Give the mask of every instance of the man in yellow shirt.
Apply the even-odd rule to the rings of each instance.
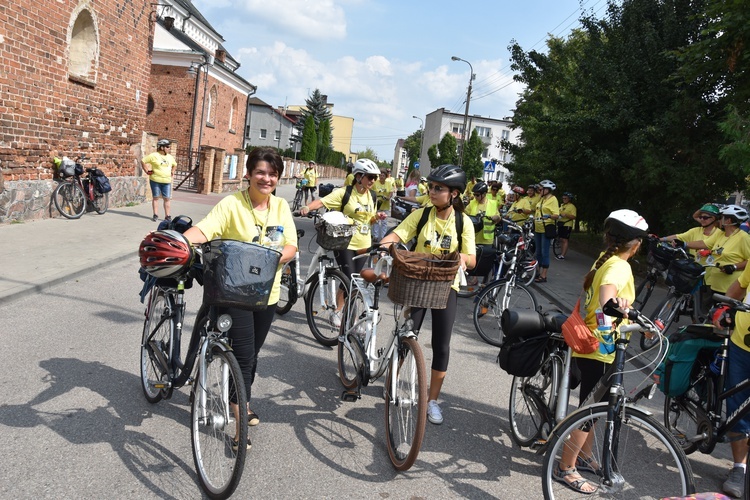
[[[308,181],[304,189],[305,204],[309,203],[308,202],[308,192],[310,195],[311,201],[315,201],[315,191],[317,187],[317,181],[319,174],[316,168],[316,161],[310,161],[305,169],[302,174],[304,179]]]
[[[373,188],[376,194],[377,200],[377,208],[378,212],[375,223],[373,225],[373,239],[375,243],[379,242],[385,235],[387,231],[387,216],[391,211],[391,199],[395,193],[395,186],[392,178],[387,177],[387,171],[381,172],[378,180],[374,183]]]
[[[163,203],[165,215],[165,220],[171,220],[170,210],[171,206],[172,180],[172,169],[177,166],[176,160],[168,151],[170,145],[170,141],[166,139],[162,139],[157,142],[157,151],[142,158],[142,168],[149,176],[149,181],[152,194],[153,221],[158,221],[158,203],[159,199],[163,199]]]

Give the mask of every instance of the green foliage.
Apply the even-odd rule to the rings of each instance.
[[[329,128],[332,118],[332,114],[327,104],[327,100],[317,87],[306,101],[306,107],[301,110],[302,118],[305,127],[307,127],[307,118],[312,116],[316,133],[320,134],[320,127],[323,122],[327,120],[329,123]]]
[[[299,158],[305,161],[316,160],[317,156],[317,135],[314,122],[315,121],[311,114],[306,117],[302,137],[302,141]]]
[[[364,150],[356,153],[357,157],[361,159],[366,158],[372,160],[377,163],[378,161],[377,155],[374,150],[369,147],[368,147]]]
[[[440,165],[440,160],[437,145],[433,145],[428,148],[427,152],[428,158],[430,162],[431,168],[434,168]]]
[[[669,234],[691,225],[690,215],[702,202],[722,200],[743,179],[720,162],[719,151],[724,141],[718,127],[718,115],[704,97],[712,93],[705,81],[681,82],[674,78],[680,67],[673,53],[697,38],[701,28],[701,1],[654,2],[650,0],[632,0],[623,3],[610,1],[605,18],[597,19],[592,15],[581,19],[582,29],[574,31],[566,40],[552,37],[547,41],[548,53],[525,52],[515,43],[510,47],[516,79],[526,85],[514,114],[513,123],[522,130],[518,146],[503,142],[514,157],[508,166],[514,174],[514,181],[523,184],[549,178],[562,190],[575,192],[580,220],[594,229],[601,227],[605,214],[617,208],[630,207],[645,216],[654,232]]]
[[[420,152],[420,148],[423,131],[421,128],[416,131],[408,136],[404,141],[403,146],[407,153],[408,160],[408,164],[411,166],[417,161],[419,160]]]
[[[462,168],[465,172],[468,179],[475,178],[480,180],[483,176],[484,165],[481,156],[485,148],[485,147],[475,128],[472,132],[464,152],[463,164]]]
[[[332,147],[332,138],[330,124],[330,120],[326,119],[321,122],[318,131],[319,145],[325,147]]]
[[[431,168],[435,168],[441,165],[448,164],[458,165],[459,159],[457,151],[457,142],[455,137],[449,132],[446,133],[436,147],[433,145],[428,150],[428,157],[430,161]]]

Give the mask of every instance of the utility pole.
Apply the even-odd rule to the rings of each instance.
[[[465,111],[463,126],[462,143],[461,147],[460,162],[459,166],[463,167],[464,159],[464,154],[467,141],[469,137],[467,127],[469,107],[472,88],[472,82],[474,78],[473,67],[470,62],[452,55],[451,60],[456,61],[461,61],[467,63],[470,67],[470,77],[467,92]]]

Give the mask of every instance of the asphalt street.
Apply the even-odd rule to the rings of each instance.
[[[0,309],[5,343],[4,368],[0,374],[3,396],[0,405],[0,448],[4,454],[0,490],[3,498],[196,498],[202,496],[195,477],[189,430],[188,387],[175,392],[173,399],[150,406],[141,394],[138,359],[144,307],[138,300],[137,247],[142,236],[156,225],[150,221],[151,207],[145,205],[114,209],[102,216],[88,214],[76,222],[58,219],[0,227],[0,251],[19,258],[5,261],[0,279]],[[336,351],[316,344],[305,322],[304,306],[300,300],[286,316],[277,317],[261,354],[252,397],[253,409],[260,415],[261,424],[250,431],[253,444],[236,498],[298,498],[541,498],[541,457],[512,443],[508,429],[508,398],[511,378],[495,364],[498,349],[482,342],[471,323],[471,299],[461,301],[452,343],[451,363],[442,394],[445,422],[441,427],[429,424],[421,452],[412,470],[399,474],[390,464],[385,443],[382,380],[365,389],[361,401],[343,403],[336,368]],[[565,262],[553,262],[546,288],[537,296],[543,308],[569,308],[590,259],[573,252]],[[728,446],[720,444],[712,457],[696,453],[690,456],[699,491],[718,491],[729,464]],[[201,197],[177,192],[172,214],[186,213],[198,221],[220,197]],[[197,286],[187,292],[189,328],[202,295]],[[308,220],[298,223],[308,232],[301,244],[303,265],[309,261],[308,243],[314,233]],[[431,356],[428,319],[419,338],[429,364]],[[647,405],[660,420],[662,400],[659,394]],[[294,187],[282,186],[278,193],[290,200]],[[644,375],[631,374],[628,381],[633,387]]]

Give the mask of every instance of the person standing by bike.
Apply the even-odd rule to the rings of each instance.
[[[720,223],[720,209],[714,204],[709,203],[704,205],[693,214],[693,218],[700,225],[682,233],[670,235],[659,239],[664,242],[670,242],[677,240],[684,242],[703,241],[712,236],[715,232],[720,231],[719,227]],[[705,266],[709,254],[706,249],[704,256],[699,250],[691,249],[690,253],[696,257],[696,261]]]
[[[272,195],[284,168],[283,161],[274,148],[258,147],[250,152],[246,164],[249,188],[224,198],[212,209],[204,219],[183,234],[193,244],[199,244],[216,239],[230,239],[276,247],[278,242],[270,239],[280,225],[283,229],[281,247],[281,257],[267,307],[260,311],[251,311],[235,308],[227,308],[226,312],[230,313],[233,323],[227,335],[231,342],[233,351],[242,371],[248,403],[251,399],[251,388],[255,378],[258,356],[269,332],[280,295],[281,269],[284,264],[294,258],[297,250],[297,236],[296,229],[288,203],[283,199]],[[248,407],[248,425],[253,426],[259,424],[259,416]],[[251,444],[248,438],[247,448]]]
[[[600,345],[598,350],[590,354],[573,353],[574,366],[573,370],[580,380],[580,392],[579,401],[583,404],[615,358],[613,338],[604,338],[598,329],[600,315],[603,322],[611,318],[603,316],[602,308],[610,299],[614,299],[620,308],[627,309],[636,297],[633,274],[628,260],[637,254],[643,237],[647,236],[648,224],[640,215],[631,210],[622,209],[612,212],[604,222],[605,241],[608,247],[601,254],[584,280],[583,288],[586,293],[585,310],[585,321],[592,334],[599,339]],[[598,484],[583,478],[579,471],[591,472],[595,474],[601,469],[601,464],[594,462],[591,451],[595,434],[582,429],[572,432],[565,446],[564,451],[554,473],[554,479],[577,491],[586,494],[596,492]]]
[[[319,174],[316,168],[316,161],[310,161],[305,169],[302,174],[307,183],[304,188],[304,193],[305,203],[308,204],[308,193],[310,196],[311,201],[315,201],[315,191],[317,188],[317,181]]]
[[[374,183],[374,189],[377,196],[377,205],[378,215],[373,227],[373,238],[374,242],[379,242],[385,235],[388,229],[387,222],[387,216],[391,211],[391,199],[395,193],[395,186],[392,178],[387,176],[389,171],[387,170],[380,173],[379,180]]]
[[[355,232],[346,250],[340,250],[334,251],[334,255],[343,273],[348,277],[353,273],[359,273],[365,264],[365,259],[353,260],[357,250],[367,249],[372,246],[371,228],[377,216],[376,202],[371,191],[380,174],[380,170],[371,159],[360,159],[355,162],[352,172],[354,176],[354,185],[337,189],[322,199],[315,200],[300,209],[301,215],[306,215],[310,210],[314,210],[324,207],[329,210],[339,211],[353,220],[356,226]],[[341,311],[344,305],[343,292],[340,291],[337,301],[337,310],[331,312],[331,322],[335,327],[339,327],[341,323]],[[348,200],[343,200],[349,192]]]
[[[541,193],[541,197],[535,208],[535,222],[534,233],[536,253],[536,258],[539,263],[540,269],[539,275],[534,281],[537,283],[546,283],[548,270],[550,263],[550,246],[556,234],[556,226],[559,215],[559,207],[557,199],[553,194],[556,186],[551,180],[544,180],[540,183]]]
[[[172,169],[178,165],[172,154],[167,153],[171,143],[166,139],[162,139],[157,142],[157,151],[142,158],[142,168],[149,176],[149,181],[152,194],[152,202],[153,214],[152,219],[154,222],[158,220],[158,205],[159,199],[163,199],[163,203],[165,215],[165,220],[170,221],[171,219],[170,211],[172,188]]]
[[[461,260],[460,266],[463,271],[473,268],[476,263],[474,233],[470,218],[463,213],[463,204],[462,197],[466,187],[466,175],[460,167],[453,165],[442,165],[432,170],[428,177],[430,199],[433,206],[414,211],[390,234],[381,241],[383,245],[395,243],[407,242],[416,237],[418,241],[413,251],[437,254],[459,251]],[[429,421],[434,424],[440,424],[444,421],[438,400],[447,371],[450,349],[450,340],[456,315],[459,278],[457,274],[445,309],[431,309],[433,330],[431,341],[433,352],[427,411]],[[426,314],[426,308],[413,308],[411,314],[415,330],[419,332]],[[430,211],[427,221],[417,235],[417,228],[425,210]],[[460,248],[456,220],[460,216],[463,222]]]
[[[484,181],[480,180],[474,186],[472,190],[473,197],[464,212],[473,219],[473,225],[475,233],[475,243],[477,247],[476,252],[481,262],[488,262],[481,256],[486,255],[494,255],[493,248],[495,225],[502,221],[497,202],[489,199],[488,192],[488,186]],[[469,285],[475,285],[477,281],[477,276],[472,276],[469,281]]]
[[[564,260],[568,249],[569,239],[576,221],[577,211],[575,206],[572,202],[574,196],[569,191],[562,194],[562,203],[559,209],[560,215],[557,224],[557,236],[560,240],[560,254],[557,258],[560,260]]]

